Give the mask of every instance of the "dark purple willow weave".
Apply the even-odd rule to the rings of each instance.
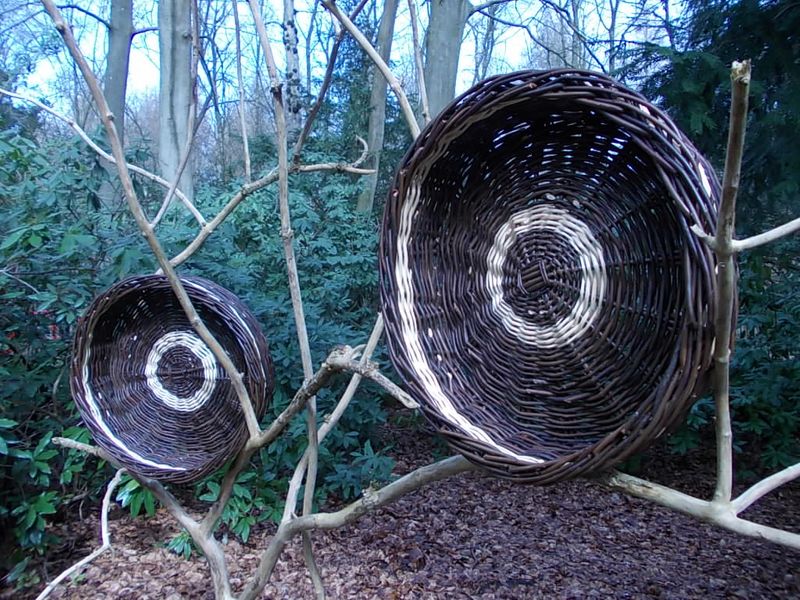
[[[97,444],[131,472],[169,482],[186,483],[198,480],[221,466],[243,446],[248,433],[238,397],[225,371],[193,329],[165,277],[152,275],[129,278],[111,287],[93,301],[79,325],[74,342],[70,382],[73,397]],[[257,416],[262,417],[271,399],[275,377],[267,343],[255,318],[237,297],[218,285],[198,277],[186,277],[181,280],[200,317],[241,372]]]
[[[689,229],[694,225],[714,232],[720,187],[710,166],[666,115],[635,93],[603,75],[575,70],[519,72],[487,79],[456,99],[422,132],[399,167],[383,217],[379,282],[391,360],[427,417],[453,448],[496,475],[541,485],[605,470],[646,446],[681,421],[707,380],[713,344],[714,256]]]

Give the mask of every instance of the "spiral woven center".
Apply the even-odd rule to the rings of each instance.
[[[564,210],[549,204],[543,204],[516,213],[499,228],[487,256],[486,286],[490,293],[493,311],[500,319],[507,331],[524,343],[540,348],[554,348],[579,338],[597,318],[605,292],[606,276],[602,247],[587,226]],[[521,256],[516,256],[517,272],[508,276],[509,253],[519,238],[529,233],[538,235],[533,244],[522,244]],[[572,250],[563,255],[561,249]]]
[[[217,362],[211,351],[197,335],[188,331],[174,331],[166,334],[156,341],[149,353],[145,367],[145,374],[148,386],[155,396],[171,408],[184,412],[193,412],[203,406],[213,393],[217,378]]]

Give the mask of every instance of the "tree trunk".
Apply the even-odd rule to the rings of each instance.
[[[424,73],[431,117],[435,117],[454,97],[462,39],[471,4],[466,0],[431,0],[429,23],[425,38],[425,53],[426,57]]]
[[[124,143],[125,102],[128,77],[130,51],[133,29],[132,0],[112,0],[110,14],[110,27],[108,33],[108,48],[104,81],[104,93],[110,109],[113,115],[116,128],[120,138]]]
[[[284,100],[286,109],[287,132],[289,143],[293,143],[298,137],[301,126],[302,112],[301,84],[298,48],[298,31],[296,21],[296,12],[293,0],[284,0],[284,11],[283,42],[286,54],[286,95]]]
[[[378,179],[378,173],[385,129],[387,82],[377,68],[372,67],[372,86],[370,104],[370,110],[367,141],[374,173],[365,177],[365,186],[358,198],[357,210],[361,212],[371,212],[373,205]],[[377,50],[383,60],[388,63],[391,52],[391,48],[398,4],[398,0],[385,0],[377,41]]]
[[[473,77],[473,86],[487,77],[492,59],[497,27],[495,19],[502,5],[498,4],[494,4],[486,8],[484,17],[485,19],[485,29],[476,29],[475,40],[475,69]]]
[[[192,102],[194,82],[191,75],[192,40],[191,27],[191,0],[162,0],[158,5],[160,66],[159,143],[159,159],[162,176],[171,181],[179,169],[182,151],[188,139],[188,120]],[[190,160],[181,176],[179,187],[190,199],[193,194],[193,168]]]

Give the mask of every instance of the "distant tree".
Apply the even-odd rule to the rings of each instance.
[[[193,102],[195,81],[193,77],[192,60],[192,33],[191,0],[162,0],[158,5],[160,68],[160,90],[159,159],[162,175],[170,181],[178,171],[182,153],[188,138],[189,115]],[[193,169],[190,161],[186,166],[182,174],[179,186],[190,198],[193,191]]]
[[[120,136],[124,141],[126,95],[128,78],[131,44],[134,32],[133,21],[133,5],[132,0],[112,0],[110,10],[110,19],[108,23],[108,45],[104,83],[104,93],[109,103],[109,107],[115,118],[115,125]]]
[[[676,37],[677,48],[647,44],[637,52],[625,73],[627,78],[639,83],[644,94],[660,102],[677,121],[693,138],[700,149],[719,164],[724,152],[727,132],[728,92],[728,67],[733,60],[752,57],[754,62],[751,105],[741,187],[742,225],[745,229],[752,223],[774,223],[793,213],[797,217],[800,186],[800,155],[794,149],[800,136],[800,4],[791,0],[760,2],[756,0],[695,0],[688,6],[681,33]]]
[[[369,113],[368,134],[367,141],[375,173],[364,178],[365,185],[358,198],[357,209],[361,212],[370,212],[373,206],[378,179],[378,170],[383,143],[386,117],[386,95],[387,83],[376,67],[371,67],[372,79]],[[384,61],[388,62],[391,51],[396,16],[399,0],[385,0],[378,33],[376,46],[380,55]]]
[[[433,118],[454,98],[458,70],[458,66],[464,29],[471,10],[471,4],[466,0],[432,0],[429,4],[429,22],[425,37],[425,58],[424,77],[426,84],[430,113]]]

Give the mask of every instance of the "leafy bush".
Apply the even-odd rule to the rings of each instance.
[[[88,441],[88,432],[74,426],[79,422],[68,392],[67,377],[70,341],[77,318],[99,286],[134,268],[135,246],[125,238],[129,223],[95,208],[105,171],[95,169],[96,163],[78,146],[61,142],[40,146],[8,131],[0,135],[0,204],[4,208],[0,249],[0,297],[4,308],[0,316],[0,375],[5,383],[0,391],[0,414],[4,415],[0,447],[0,522],[13,532],[19,549],[42,553],[51,539],[45,532],[46,521],[71,496],[88,491],[93,493],[103,484],[96,467],[85,472],[86,458],[74,452],[60,453],[49,444],[54,433]],[[11,554],[11,561],[21,560],[21,552]]]
[[[739,454],[740,473],[745,475],[759,467],[772,470],[790,465],[800,461],[800,393],[796,384],[800,379],[800,296],[796,293],[800,282],[800,243],[788,241],[744,256],[740,260],[739,310],[735,350],[732,357],[730,390],[735,449]],[[684,452],[698,446],[702,436],[713,435],[710,430],[713,424],[714,402],[709,396],[696,403],[683,430],[671,438],[673,450]]]

